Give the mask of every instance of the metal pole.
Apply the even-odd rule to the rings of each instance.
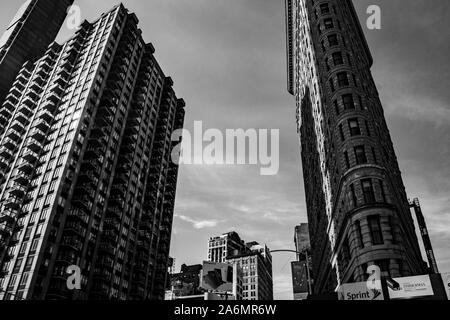
[[[306,264],[308,283],[308,288],[310,296],[312,294],[312,290],[311,279],[309,265],[309,258],[307,250],[305,251],[306,259]]]

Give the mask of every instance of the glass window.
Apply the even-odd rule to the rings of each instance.
[[[361,135],[361,132],[358,120],[357,118],[353,118],[348,120],[349,127],[351,136],[356,136]]]
[[[382,233],[380,221],[380,217],[378,216],[370,216],[368,219],[369,226],[372,242],[373,245],[377,245],[382,244],[384,243]]]
[[[364,164],[368,163],[367,162],[367,159],[365,151],[365,147],[363,146],[356,146],[358,147],[354,147],[354,151],[357,165]]]

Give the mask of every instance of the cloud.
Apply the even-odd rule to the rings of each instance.
[[[221,221],[213,220],[197,220],[190,218],[186,216],[180,215],[176,215],[176,217],[184,221],[191,223],[195,229],[202,229],[216,227],[220,222]]]

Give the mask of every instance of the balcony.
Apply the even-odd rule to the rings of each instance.
[[[13,104],[10,100],[9,102],[8,100],[4,102],[3,107],[12,112],[13,112],[15,108],[15,104]]]
[[[99,247],[99,251],[109,255],[115,255],[116,249],[116,247],[111,244],[102,243]]]
[[[0,112],[0,114],[4,116],[4,117],[8,119],[10,116],[11,118],[11,112],[8,110],[4,108],[2,108]]]
[[[10,223],[14,221],[16,217],[16,213],[12,212],[14,211],[6,210],[0,214],[0,224],[5,222]]]
[[[39,130],[33,130],[30,135],[31,138],[38,142],[42,144],[45,143],[46,139],[47,139],[46,135],[45,135]]]
[[[48,72],[42,68],[39,68],[37,72],[36,71],[36,75],[37,75],[41,77],[46,77],[44,76],[48,75]]]
[[[110,258],[106,256],[107,257],[103,257],[98,261],[98,265],[104,269],[111,271],[113,270],[114,266],[114,261]]]
[[[6,100],[17,103],[21,96],[21,92],[14,87],[13,87],[9,93],[6,98]]]
[[[34,154],[30,152],[29,152],[24,155],[23,156],[23,160],[27,162],[29,164],[36,164],[38,160],[38,159],[37,155]]]
[[[91,171],[84,171],[79,173],[78,182],[81,184],[97,183],[98,179],[95,175],[95,173]]]
[[[8,237],[10,236],[11,232],[11,228],[8,226],[4,224],[0,224],[0,235],[2,235]]]
[[[24,126],[27,126],[30,122],[30,120],[26,117],[23,115],[19,113],[15,118],[15,120],[16,120]]]
[[[46,124],[51,124],[51,123],[53,119],[53,117],[49,112],[45,111],[44,112],[40,112],[42,113],[39,115],[40,120],[41,119],[48,123]]]
[[[42,108],[47,111],[51,113],[51,114],[55,114],[54,113],[58,107],[57,107],[56,103],[52,102],[47,100],[48,101],[45,101],[43,106]]]
[[[41,121],[36,125],[37,126],[35,127],[43,133],[47,133],[49,131],[50,127],[46,122],[42,121]]]
[[[9,163],[6,159],[0,158],[0,170],[5,170],[7,167],[8,169]]]
[[[82,248],[82,242],[75,238],[71,237],[65,237],[61,243],[61,246],[65,246],[73,249],[76,251],[80,251]]]
[[[94,276],[95,280],[108,283],[110,282],[112,278],[112,274],[109,272],[105,270],[102,271],[98,273],[95,273]]]
[[[54,86],[52,91],[47,97],[47,101],[49,101],[53,103],[54,104],[56,104],[60,102],[62,98],[63,90],[57,90],[57,88],[61,88],[58,86]]]
[[[30,89],[37,91],[35,92],[40,92],[42,91],[42,87],[45,83],[46,81],[41,76],[37,76],[34,80],[30,85]]]
[[[28,149],[35,153],[39,153],[43,148],[41,144],[33,140],[32,140],[30,144],[28,145],[27,146]]]
[[[8,160],[12,158],[12,152],[7,149],[3,147],[3,148],[0,149],[0,156],[3,157],[3,158]]]
[[[35,107],[37,103],[37,101],[33,99],[29,96],[28,96],[23,99],[22,104],[23,104],[28,107],[31,108]]]
[[[89,217],[86,213],[81,210],[70,210],[67,216],[73,220],[74,220],[82,222],[85,224],[87,224]]]
[[[69,78],[71,74],[71,69],[70,71],[69,67],[65,66],[61,68],[60,68],[57,73],[57,75],[58,75],[64,79],[68,79]]]
[[[38,101],[39,97],[40,96],[38,92],[33,89],[31,89],[27,92],[27,96],[31,98],[34,101]]]
[[[11,195],[17,199],[22,199],[25,195],[25,191],[20,189],[15,189],[11,191],[10,190],[10,195]]]
[[[65,230],[68,234],[69,233],[75,234],[80,236],[83,237],[85,236],[86,229],[80,224],[75,222],[70,222],[66,225]]]
[[[4,127],[8,122],[10,120],[6,118],[8,117],[5,118],[5,116],[1,114],[1,111],[0,113],[0,125],[1,123]],[[1,109],[4,110],[6,109]]]
[[[13,140],[9,139],[5,139],[4,143],[3,141],[3,146],[9,150],[13,152],[16,150],[17,146],[17,145]]]
[[[114,121],[114,117],[112,116],[98,116],[96,124],[97,124],[101,127],[112,127]]]
[[[75,198],[72,199],[72,204],[77,207],[83,209],[90,211],[90,206],[87,204],[92,204],[92,202],[89,196],[85,195],[81,196],[79,196]]]
[[[30,118],[32,116],[33,112],[30,107],[26,106],[28,105],[22,104],[24,105],[19,106],[18,111],[19,112],[27,118]]]
[[[29,186],[28,185],[30,180],[26,177],[23,175],[19,175],[13,180],[17,183],[23,187]]]
[[[107,230],[103,232],[102,239],[106,240],[107,241],[115,244],[116,242],[117,244],[118,237],[116,233],[112,230]]]
[[[20,136],[19,135],[15,130],[9,130],[7,134],[6,133],[6,137],[7,137],[13,141],[18,142],[20,140]]]

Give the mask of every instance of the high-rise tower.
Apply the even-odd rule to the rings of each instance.
[[[120,4],[93,23],[83,22],[72,39],[61,45],[53,43],[41,58],[23,66],[0,110],[0,299],[163,299],[166,282],[178,166],[171,161],[171,153],[174,146],[170,135],[184,126],[184,101],[176,97],[171,78],[166,77],[155,59],[153,46],[144,42],[139,29],[137,17]],[[81,269],[81,290],[70,290],[67,285],[67,269],[70,265]]]
[[[35,60],[43,55],[48,46],[54,41],[66,17],[68,7],[73,4],[74,0],[27,0],[22,5],[2,36],[0,40],[0,103],[2,102],[12,85],[20,69],[25,62],[31,60]]]
[[[406,276],[426,273],[426,268],[422,259],[404,186],[376,87],[370,71],[373,62],[360,24],[351,0],[286,0],[288,71],[288,91],[296,97],[298,129],[300,135],[306,199],[310,231],[316,294],[333,291],[340,283],[364,281],[368,265],[377,264],[385,276]]]

